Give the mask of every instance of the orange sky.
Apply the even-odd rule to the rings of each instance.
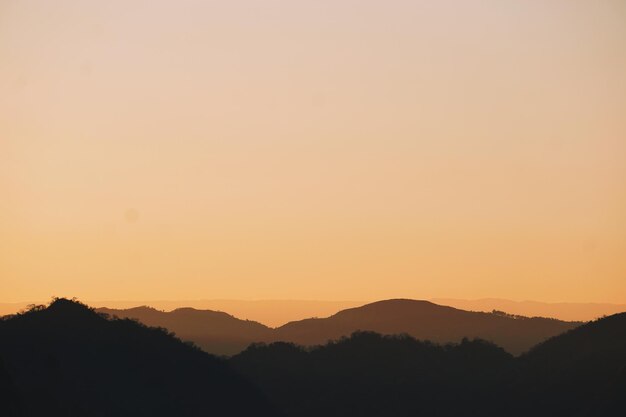
[[[202,298],[368,300],[396,297],[512,298],[552,301],[626,302],[626,4],[623,0],[357,1],[7,1],[0,2],[0,301],[10,302],[72,295],[87,299],[198,299]]]

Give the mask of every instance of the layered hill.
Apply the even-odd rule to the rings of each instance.
[[[567,414],[572,416],[583,415],[603,416],[626,415],[626,313],[620,313],[591,322],[541,343],[519,358],[520,377],[514,389],[523,394],[520,403],[520,415],[529,415],[529,404],[540,402],[545,415]]]
[[[243,352],[231,358],[232,364],[265,391],[267,395],[290,416],[306,417],[325,416],[329,417],[356,416],[366,417],[381,416],[407,417],[412,416],[440,416],[491,415],[484,413],[492,406],[486,400],[491,387],[496,384],[491,375],[513,363],[513,357],[502,349],[487,342],[476,340],[441,346],[404,336],[385,336],[370,332],[357,332],[349,337],[310,349],[279,341],[269,345],[253,345]]]
[[[576,327],[581,323],[567,322],[545,318],[530,318],[497,313],[472,312],[439,305],[426,301],[399,299],[377,302],[341,311],[331,317],[320,319],[310,319],[289,323],[275,330],[274,339],[305,345],[323,344],[329,340],[334,340],[358,330],[365,331],[372,331],[383,334],[407,334],[418,339],[427,340],[440,343],[457,342],[465,338],[478,338],[493,342],[514,354],[520,354],[542,341]]]
[[[226,313],[208,310],[198,310],[191,308],[180,308],[167,313],[146,306],[127,309],[113,309],[101,308],[96,311],[115,317],[136,319],[148,326],[163,327],[174,333],[183,340],[192,341],[207,352],[220,355],[230,355],[239,352],[247,347],[252,342],[271,340],[272,329],[257,322],[238,319]]]
[[[315,318],[295,321],[274,329],[255,322],[238,319],[226,313],[187,308],[164,312],[147,307],[141,307],[124,310],[101,309],[97,310],[118,317],[134,318],[147,325],[163,327],[177,334],[181,339],[192,341],[210,353],[230,355],[237,353],[251,343],[260,342],[287,341],[302,345],[318,345],[347,336],[356,331],[372,331],[383,334],[407,334],[418,339],[433,341],[439,343],[459,342],[464,338],[478,338],[493,342],[514,354],[520,354],[536,344],[578,326],[579,322],[567,322],[544,318],[529,318],[498,313],[471,312],[439,305],[426,301],[398,299],[377,302],[354,308],[343,310],[327,318]]]
[[[400,316],[432,323],[433,330],[461,314],[469,328],[462,333],[490,329],[471,313],[411,300],[391,300],[344,311],[323,320],[340,322],[342,332],[353,327],[377,326],[389,330],[394,335],[383,335],[369,331],[360,331],[326,344],[307,348],[286,342],[253,344],[228,360],[215,357],[179,340],[162,329],[147,327],[133,320],[110,318],[74,301],[59,299],[46,308],[40,307],[19,315],[0,319],[0,413],[3,417],[58,416],[208,416],[353,416],[357,417],[430,415],[456,417],[471,415],[490,417],[502,416],[571,417],[621,416],[626,408],[626,312],[582,325],[549,338],[517,358],[489,341],[463,338],[457,343],[438,344],[399,334],[398,327],[388,327],[389,320]],[[502,319],[519,321],[534,320],[497,314],[491,314]],[[281,328],[271,331],[274,338]]]
[[[209,415],[232,416],[256,415],[275,416],[278,412],[271,407],[259,391],[238,374],[224,361],[182,342],[161,329],[149,328],[132,320],[110,319],[79,303],[59,298],[46,308],[41,307],[19,315],[0,319],[0,385],[9,402],[2,415],[29,416],[205,416]]]
[[[255,382],[267,395],[290,416],[307,417],[319,416],[338,417],[347,415],[365,417],[384,416],[405,417],[422,415],[455,417],[468,416],[497,417],[613,417],[623,416],[626,409],[626,314],[619,314],[590,323],[550,339],[520,357],[514,357],[489,342],[465,339],[458,344],[438,345],[404,336],[385,336],[368,332],[358,332],[347,338],[310,349],[283,342],[254,345],[229,360],[241,373]]]

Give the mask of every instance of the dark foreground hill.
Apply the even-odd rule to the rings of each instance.
[[[273,416],[278,415],[258,390],[232,370],[229,364],[181,341],[159,329],[149,328],[130,320],[110,320],[81,304],[59,298],[47,308],[41,308],[0,321],[0,412],[2,416],[210,416],[243,416],[256,415]]]
[[[408,336],[384,336],[368,332],[358,332],[348,338],[309,350],[288,343],[280,342],[268,345],[254,345],[230,360],[237,368],[264,389],[268,396],[290,416],[308,417],[371,416],[479,416],[491,411],[490,393],[495,388],[496,374],[514,362],[512,356],[496,346],[484,341],[464,341],[459,345],[440,346],[416,340]]]
[[[261,387],[268,396],[290,416],[362,416],[403,416],[566,417],[616,417],[626,415],[626,313],[596,321],[549,340],[521,357],[514,357],[492,344],[478,340],[443,346],[416,340],[408,336],[383,336],[368,332],[355,333],[349,338],[311,349],[305,349],[289,343],[256,344],[230,359],[235,367]]]
[[[96,311],[122,318],[133,318],[149,326],[163,327],[173,332],[183,340],[192,341],[207,352],[220,355],[230,355],[240,352],[253,342],[264,341],[271,339],[272,329],[257,322],[238,319],[226,313],[208,310],[198,310],[191,308],[180,308],[167,313],[146,306],[127,309],[115,309],[101,308]]]
[[[315,318],[292,322],[273,330],[256,322],[241,320],[222,312],[184,308],[167,313],[145,307],[123,310],[98,309],[103,312],[122,317],[134,318],[148,325],[164,327],[178,335],[181,339],[193,341],[208,352],[216,354],[236,354],[253,342],[285,341],[307,346],[318,345],[347,336],[356,331],[372,331],[383,334],[408,334],[418,339],[429,340],[439,343],[459,342],[464,338],[478,338],[493,342],[514,354],[520,354],[540,342],[578,326],[581,323],[542,318],[529,318],[498,313],[471,312],[443,306],[424,301],[399,299],[382,301],[341,311],[327,318]]]
[[[562,414],[595,416],[616,415],[626,416],[626,313],[621,313],[600,319],[553,338],[535,347],[529,352],[518,359],[520,374],[515,389],[524,394],[520,402],[520,411],[528,410],[529,404],[540,403],[548,416],[557,412]],[[612,414],[612,410],[620,410],[620,414]],[[551,393],[546,397],[545,392]]]

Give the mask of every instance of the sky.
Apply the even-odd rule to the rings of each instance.
[[[626,2],[621,0],[359,1],[253,1],[35,1],[1,0],[0,5],[0,302],[48,299],[54,295],[100,300],[253,299],[369,300],[397,297],[504,298],[523,300],[626,303]]]

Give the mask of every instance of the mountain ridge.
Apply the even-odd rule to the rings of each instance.
[[[332,417],[352,415],[361,417],[431,415],[455,417],[466,415],[497,416],[579,417],[618,416],[626,407],[626,326],[626,312],[589,322],[547,339],[520,356],[514,356],[490,341],[466,338],[446,344],[417,339],[407,334],[381,334],[370,331],[358,331],[318,346],[306,347],[283,341],[253,344],[228,359],[217,358],[181,341],[163,329],[147,327],[133,320],[114,318],[74,301],[61,299],[46,307],[36,307],[26,313],[0,319],[0,412],[9,417],[92,415],[131,417],[179,415],[193,417],[212,414],[236,417],[245,415],[311,417],[321,415]],[[434,315],[459,314],[458,310],[423,301],[395,299],[337,313],[340,319],[350,319],[385,312],[392,306],[395,316],[406,316],[422,309]],[[516,316],[493,315],[505,323],[534,321]],[[474,313],[460,311],[464,316],[477,317]],[[184,309],[183,313],[195,314],[194,309]],[[139,311],[154,311],[143,306]]]
[[[152,308],[119,310],[101,308],[97,310],[118,317],[135,318],[148,325],[164,327],[177,334],[183,339],[192,341],[211,353],[227,355],[238,353],[251,343],[260,342],[286,341],[304,345],[317,345],[349,335],[357,330],[368,330],[386,334],[397,334],[406,333],[419,339],[430,340],[440,343],[460,341],[463,337],[488,339],[515,354],[521,353],[537,343],[580,324],[576,322],[565,322],[554,319],[535,317],[531,318],[495,313],[473,312],[435,304],[427,300],[389,299],[343,310],[325,318],[310,318],[291,322],[273,329],[257,322],[242,320],[227,313],[187,308],[164,312]]]
[[[144,305],[148,305],[161,311],[171,311],[178,308],[187,307],[203,310],[224,311],[236,317],[240,317],[259,322],[269,327],[279,327],[289,322],[301,320],[311,317],[327,317],[339,311],[364,305],[372,301],[338,301],[283,299],[238,300],[234,299],[200,299],[190,300],[113,301],[85,301],[85,303],[97,308],[126,309]],[[593,302],[544,302],[532,300],[518,301],[500,298],[460,299],[456,298],[431,298],[427,301],[464,310],[490,312],[494,310],[505,311],[511,314],[532,317],[550,317],[565,321],[589,321],[601,317],[626,311],[626,304]],[[40,302],[0,303],[0,316],[18,312],[34,304],[47,304],[40,300]]]
[[[242,373],[261,387],[268,396],[291,416],[310,417],[321,415],[336,417],[351,415],[366,417],[389,415],[400,417],[431,415],[454,417],[473,415],[487,417],[505,416],[516,417],[619,417],[626,409],[626,312],[590,322],[548,339],[523,355],[515,357],[494,344],[478,339],[443,345],[415,339],[407,335],[382,335],[370,332],[359,332],[321,346],[305,348],[292,343],[279,342],[253,345],[230,360]]]
[[[96,311],[116,317],[137,319],[148,326],[163,327],[173,332],[184,340],[191,341],[209,353],[224,355],[232,354],[242,350],[252,341],[261,341],[266,340],[271,329],[258,322],[239,319],[225,312],[206,310],[199,310],[191,308],[179,308],[169,312],[165,312],[146,306],[122,310],[100,308]]]

